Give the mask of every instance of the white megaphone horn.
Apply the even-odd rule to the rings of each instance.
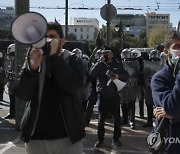
[[[21,15],[16,18],[15,19],[12,24],[11,29],[12,34],[15,39],[16,40],[21,43],[24,44],[31,45],[36,48],[40,48],[44,46],[46,42],[45,36],[47,31],[47,22],[45,18],[45,17],[40,14],[36,12],[29,12]]]

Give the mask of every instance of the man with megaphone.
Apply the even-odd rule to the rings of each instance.
[[[46,35],[50,40],[48,43],[50,47],[49,55],[43,53],[43,48],[32,47],[27,55],[26,61],[17,82],[16,91],[17,96],[23,100],[27,101],[26,108],[22,120],[22,127],[21,140],[25,141],[25,146],[28,154],[49,154],[58,153],[69,154],[74,153],[78,154],[82,153],[82,140],[85,136],[85,132],[84,125],[85,127],[84,115],[77,93],[83,82],[84,72],[81,61],[74,55],[69,55],[68,62],[62,58],[64,53],[62,47],[65,41],[62,28],[60,24],[55,22],[48,23]]]

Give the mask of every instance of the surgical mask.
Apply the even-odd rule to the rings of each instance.
[[[172,59],[170,59],[173,64],[176,65],[177,62],[180,57],[180,49],[174,50],[176,49],[170,51],[172,57],[170,58]]]

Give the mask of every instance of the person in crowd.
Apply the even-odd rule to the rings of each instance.
[[[139,63],[137,59],[137,55],[138,53],[133,52],[132,53],[130,49],[124,49],[121,53],[121,58],[126,71],[128,72],[129,76],[129,78],[125,87],[120,93],[121,99],[121,104],[123,116],[122,124],[125,124],[129,122],[129,125],[131,129],[134,129],[135,127],[135,111],[136,93],[137,87],[139,82],[139,78],[140,72]]]
[[[28,154],[39,154],[37,153],[50,154],[58,153],[65,154],[73,154],[71,153],[82,154],[83,149],[82,140],[85,136],[85,116],[77,92],[83,83],[84,75],[84,69],[81,60],[74,55],[69,54],[68,59],[64,59],[62,47],[65,42],[63,31],[61,25],[57,22],[49,22],[46,36],[51,39],[49,43],[45,43],[50,45],[50,51],[45,52],[41,52],[41,49],[31,48],[28,53],[24,66],[18,78],[15,90],[17,97],[27,102],[24,114],[22,120],[21,140],[25,142],[25,146]]]
[[[4,88],[5,82],[4,81],[5,77],[4,66],[4,56],[2,52],[0,52],[0,101],[3,101]]]
[[[154,115],[159,119],[163,117],[165,117],[171,119],[169,125],[167,129],[167,133],[166,137],[169,138],[179,138],[180,136],[180,102],[179,104],[180,96],[180,71],[179,73],[180,67],[179,63],[180,55],[180,36],[179,38],[176,31],[171,31],[167,34],[166,35],[164,45],[168,52],[167,54],[168,58],[168,59],[161,70],[156,73],[152,78],[151,84],[152,94],[153,100],[156,107],[154,111]],[[178,154],[180,150],[180,144],[178,143],[173,143],[168,141],[165,143],[164,152],[166,154]]]
[[[166,62],[168,57],[167,54],[168,53],[167,48],[166,50],[164,47],[163,52],[161,52],[160,57],[161,65],[163,66],[165,62]]]
[[[97,79],[92,77],[90,74],[88,77],[91,83],[91,90],[90,94],[88,98],[86,110],[86,126],[88,126],[90,122],[93,112],[94,107],[98,100],[98,94],[96,90]],[[102,55],[102,49],[98,49],[98,51],[96,47],[94,51],[95,53],[96,51],[95,56],[93,62],[91,62],[90,67],[94,67],[93,66]]]
[[[15,117],[15,90],[14,92],[15,84],[15,44],[10,44],[7,49],[7,54],[4,59],[4,63],[5,79],[5,83],[7,83],[8,91],[10,102],[10,108],[9,113],[3,118],[8,119],[16,118]]]
[[[82,50],[78,49],[80,48],[76,48],[72,50],[72,54],[73,52],[77,57],[81,59],[82,63],[83,66],[85,71],[85,75],[82,87],[80,88],[78,92],[83,108],[84,112],[86,112],[86,109],[88,98],[90,94],[91,87],[91,83],[88,81],[89,67],[88,62],[89,64],[89,57],[85,54],[83,54]]]
[[[152,93],[150,85],[152,76],[159,70],[160,70],[162,66],[161,67],[160,57],[160,53],[159,51],[155,49],[155,51],[153,48],[153,50],[149,52],[149,60],[144,60],[144,83],[143,88],[145,101],[147,108],[147,122],[141,126],[144,127],[153,127],[153,106],[154,106],[152,97]]]
[[[121,136],[121,129],[120,108],[120,97],[116,86],[114,82],[112,82],[116,79],[118,79],[125,82],[128,80],[128,74],[125,70],[121,61],[118,61],[113,58],[113,50],[107,47],[103,50],[103,54],[100,58],[90,70],[90,75],[91,73],[92,77],[97,78],[97,91],[99,96],[98,117],[98,133],[97,131],[98,139],[96,143],[95,142],[95,147],[98,147],[97,148],[101,146],[104,140],[105,129],[104,127],[107,113],[110,108],[110,110],[114,120],[114,130],[113,139],[116,146],[120,146],[121,144],[120,140],[119,140]]]

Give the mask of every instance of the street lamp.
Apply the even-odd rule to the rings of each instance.
[[[121,21],[120,20],[119,24],[115,25],[115,29],[118,33],[118,37],[119,37],[121,41],[120,40],[121,44],[121,50],[123,50],[123,46],[124,36],[124,28]],[[126,32],[129,32],[130,28],[130,25],[127,25],[125,26]]]

